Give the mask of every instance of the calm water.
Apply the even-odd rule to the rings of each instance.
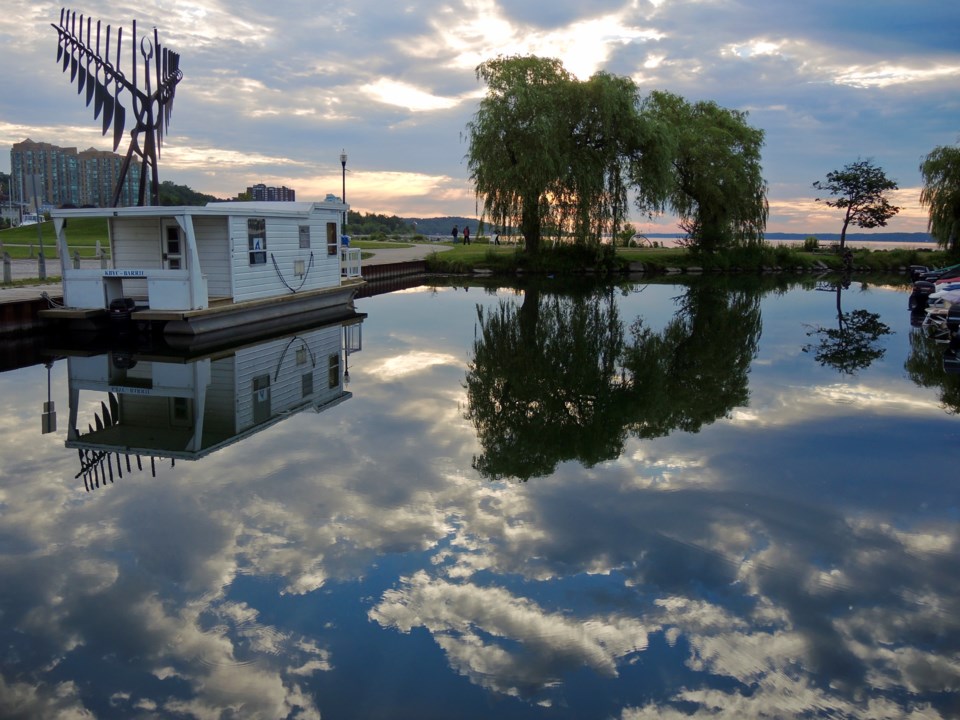
[[[634,285],[552,295],[550,290],[421,287],[357,300],[363,323],[313,329],[236,348],[193,351],[196,359],[116,353],[113,357],[55,349],[48,393],[57,410],[57,432],[40,434],[49,371],[41,364],[0,374],[4,404],[0,496],[0,716],[7,718],[755,718],[944,718],[960,716],[960,491],[956,471],[960,433],[958,375],[944,375],[940,347],[911,331],[904,288],[854,283],[839,296],[847,324],[837,326],[837,293],[829,287],[733,288],[723,285]]]

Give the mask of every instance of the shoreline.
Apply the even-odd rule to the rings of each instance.
[[[844,245],[850,249],[889,250],[905,250],[936,251],[940,249],[937,243],[932,241],[883,240],[875,241],[848,237]],[[775,246],[784,246],[803,248],[804,239],[765,238],[766,243]],[[665,238],[653,238],[649,239],[660,243],[661,247],[682,248],[678,238],[673,237]],[[839,244],[839,240],[830,240],[818,239],[822,250]]]

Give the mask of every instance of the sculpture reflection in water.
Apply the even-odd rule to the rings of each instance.
[[[503,302],[490,314],[478,307],[478,332],[466,378],[468,401],[466,417],[474,423],[483,452],[473,460],[474,468],[488,479],[541,477],[550,474],[559,462],[576,460],[588,466],[620,456],[628,433],[643,438],[662,436],[677,428],[692,433],[748,401],[747,372],[756,353],[761,327],[758,292],[727,289],[716,283],[695,284],[685,290],[676,316],[661,332],[655,332],[638,320],[633,324],[628,342],[611,288],[547,295],[534,286],[526,288],[521,307]]]
[[[254,434],[305,408],[320,412],[349,399],[347,357],[362,348],[361,326],[364,315],[354,314],[340,322],[304,329],[295,334],[257,340],[238,346],[217,349],[189,358],[143,351],[117,351],[94,355],[74,354],[68,358],[69,424],[66,447],[78,449],[81,475],[88,491],[131,472],[145,470],[144,458],[155,476],[157,458],[194,460]],[[80,395],[99,394],[100,403],[82,432],[81,410],[90,406]]]
[[[885,355],[885,349],[878,344],[879,338],[892,333],[888,325],[882,322],[879,314],[860,309],[845,313],[842,309],[842,291],[850,286],[850,275],[845,273],[842,279],[818,283],[817,289],[836,293],[837,327],[813,327],[807,333],[808,337],[815,335],[820,339],[816,344],[811,343],[803,347],[804,352],[813,352],[815,359],[824,367],[829,366],[844,374],[854,375]]]

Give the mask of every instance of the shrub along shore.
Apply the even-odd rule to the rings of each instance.
[[[529,273],[533,274],[574,275],[582,274],[611,275],[638,273],[654,275],[685,273],[802,273],[843,272],[847,265],[843,256],[834,248],[812,250],[786,245],[765,245],[761,247],[731,249],[711,255],[698,254],[685,248],[616,248],[606,245],[597,248],[569,245],[545,248],[535,257],[529,256],[516,246],[497,246],[475,243],[466,246],[457,245],[452,249],[432,254],[426,258],[427,270],[433,273],[511,275]],[[935,267],[950,264],[950,258],[941,250],[910,248],[873,249],[861,248],[848,248],[851,254],[850,269],[854,272],[901,273],[913,265]]]

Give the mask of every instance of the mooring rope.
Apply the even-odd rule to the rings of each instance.
[[[314,264],[314,255],[311,251],[309,262],[300,284],[297,288],[292,287],[285,279],[280,269],[276,259],[273,253],[271,253],[271,259],[277,274],[281,281],[291,292],[296,293],[302,288],[305,283],[310,271]]]
[[[65,307],[63,304],[56,301],[50,297],[46,291],[41,291],[41,298],[47,301],[48,307],[53,308],[61,308]]]

